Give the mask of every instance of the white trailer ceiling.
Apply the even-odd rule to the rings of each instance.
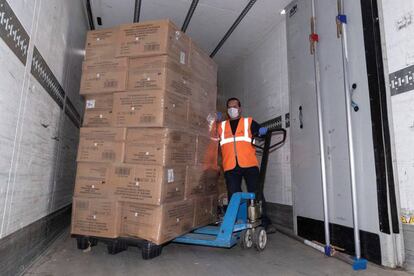
[[[220,67],[229,67],[233,65],[235,60],[254,50],[258,41],[263,39],[271,28],[283,20],[284,16],[280,15],[280,11],[292,0],[258,0],[224,45],[217,54],[215,58]],[[211,53],[224,35],[239,15],[249,1],[247,0],[200,0],[195,11],[188,27],[187,32],[207,53]],[[129,23],[133,21],[134,8],[135,4],[135,0],[91,0],[92,13],[94,17],[94,23],[97,29],[110,27],[125,23]],[[142,0],[140,17],[140,21],[169,18],[179,27],[181,27],[191,4],[192,0]],[[102,27],[97,24],[97,17],[102,17]]]

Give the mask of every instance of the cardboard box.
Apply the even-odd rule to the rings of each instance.
[[[80,135],[80,139],[77,158],[77,161],[94,162],[123,162],[124,158],[124,149],[125,147],[124,142],[126,134],[126,128],[81,128]]]
[[[190,47],[190,39],[182,32],[169,20],[160,20],[158,21],[150,21],[139,23],[121,25],[119,39],[117,44],[116,55],[118,57],[138,57],[164,55],[170,55],[175,61],[188,66],[188,62]]]
[[[126,58],[115,58],[117,59],[98,60],[84,61],[82,68],[83,68],[81,80],[80,93],[81,95],[92,94],[96,94],[120,91],[124,91],[126,88],[127,75],[128,67],[128,62]]]
[[[197,135],[196,150],[196,161],[195,159],[196,164],[208,164],[212,166],[217,166],[218,162],[218,152],[219,142],[217,138],[216,137],[212,137],[201,135]]]
[[[85,110],[88,111],[112,111],[113,107],[113,94],[98,94],[94,95],[87,95],[85,98]]]
[[[80,130],[80,138],[83,139],[95,141],[125,141],[127,136],[127,129],[125,128],[117,128],[105,127],[101,128],[91,127],[82,127]]]
[[[84,117],[82,126],[85,127],[109,127],[113,126],[113,114],[112,110],[100,110],[86,109],[84,113]]]
[[[122,203],[122,210],[121,233],[122,236],[139,238],[151,241],[157,244],[162,244],[188,232],[192,229],[194,212],[193,201],[191,200],[185,200],[177,202],[164,204],[159,206],[148,205],[133,203]]]
[[[217,195],[213,195],[211,196],[200,196],[195,198],[194,201],[194,213],[193,226],[194,228],[203,226],[216,222],[217,217],[217,213],[218,201]]]
[[[88,30],[87,35],[85,49],[86,53],[85,54],[85,60],[108,59],[115,58],[116,43],[118,36],[119,32],[119,28],[108,28],[110,29],[105,29],[89,31]]]
[[[128,81],[127,86],[128,90],[142,91],[155,90],[165,90],[188,96],[190,96],[193,92],[193,80],[190,73],[184,69],[182,65],[174,61],[171,57],[165,55],[163,56],[159,56],[139,58],[133,58],[129,60],[129,64]]]
[[[74,195],[75,197],[96,198],[106,199],[111,198],[113,194],[113,190],[110,181],[109,183],[110,164],[104,163],[95,163],[79,162],[77,166],[77,170],[75,186]]]
[[[202,79],[206,80],[213,84],[217,85],[217,69],[218,67],[214,60],[209,57],[209,55],[199,48],[194,41],[191,41],[190,46],[190,59],[189,57],[191,71],[198,77]]]
[[[184,199],[184,193],[186,174],[186,166],[176,166],[168,167],[141,165],[117,164],[111,168],[110,179],[111,184],[114,186],[114,195],[118,200],[122,201],[156,205],[164,203],[182,200]]]
[[[176,165],[183,165],[194,164],[195,154],[196,136],[177,130],[165,128],[136,128],[134,129],[128,129],[127,135],[125,162],[133,164],[169,166]]]
[[[115,201],[104,199],[91,199],[74,197],[73,200],[72,213],[71,234],[99,237],[116,238],[119,236],[120,224],[120,205]]]
[[[95,95],[87,95],[85,98],[85,108],[83,124],[84,127],[111,127],[113,124],[113,114],[112,110],[113,108],[113,94],[99,94]]]
[[[193,198],[197,196],[217,194],[217,189],[218,171],[217,167],[206,165],[198,165],[194,166],[187,166],[187,177],[185,189],[185,198]]]
[[[187,125],[188,100],[185,96],[161,90],[155,91],[146,91],[134,92],[114,93],[114,126],[119,127],[166,127],[185,128]]]

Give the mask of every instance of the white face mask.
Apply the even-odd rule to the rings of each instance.
[[[229,115],[231,119],[234,119],[238,117],[239,115],[239,110],[237,108],[231,107],[232,108],[228,108],[228,111],[227,109]]]

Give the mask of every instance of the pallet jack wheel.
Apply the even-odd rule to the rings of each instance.
[[[265,248],[267,244],[267,235],[266,231],[264,227],[258,227],[254,230],[253,237],[253,243],[257,251],[263,251]]]
[[[246,229],[241,232],[240,237],[239,243],[242,249],[248,249],[252,247],[253,245],[253,233],[252,229]]]
[[[157,245],[151,242],[147,241],[142,245],[141,252],[142,250],[142,257],[145,261],[146,260],[152,259],[160,255],[162,250],[162,245]]]
[[[87,237],[78,237],[76,238],[77,240],[77,248],[80,250],[84,250],[88,248],[89,246],[89,238]]]

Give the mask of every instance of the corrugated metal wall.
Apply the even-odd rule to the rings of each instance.
[[[399,192],[401,208],[401,219],[403,222],[404,245],[406,254],[406,265],[408,270],[414,271],[414,178],[414,87],[414,2],[402,0],[390,1],[382,0],[382,15],[384,19],[383,29],[384,33],[386,55],[387,55],[385,64],[388,66],[394,134],[395,151],[394,165],[397,169],[398,175]]]
[[[81,1],[49,0],[0,0],[0,27],[2,36],[0,42],[0,123],[0,239],[71,203],[75,173],[75,160],[79,131],[79,121],[83,104],[78,92],[79,87],[84,44],[87,26]],[[26,40],[27,54],[24,59],[19,59],[13,50],[14,44],[6,43],[21,33],[25,31],[30,38],[30,42]],[[33,53],[38,54],[33,60]]]

